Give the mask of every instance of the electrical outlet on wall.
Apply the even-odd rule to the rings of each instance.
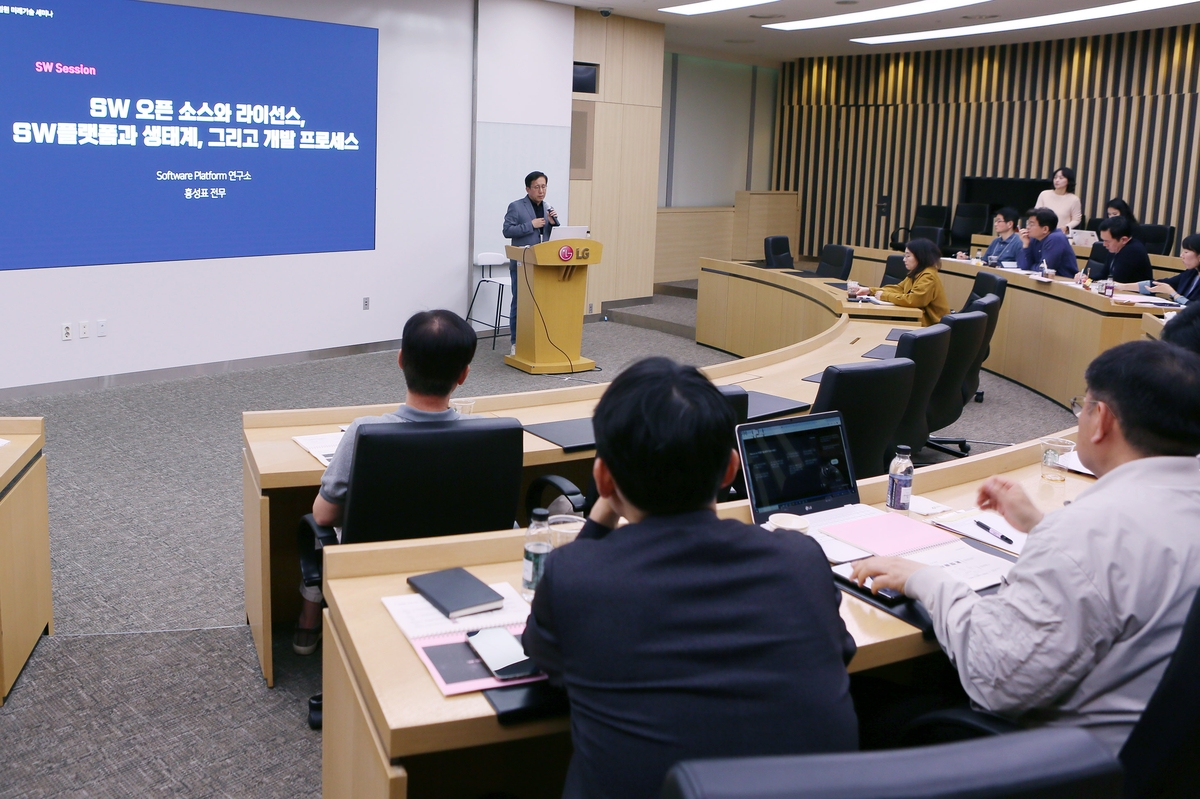
[[[78,338],[88,338],[90,334],[90,328],[88,320],[84,320],[79,322],[78,331]]]
[[[369,297],[364,297],[362,305],[364,311],[369,310],[369,305],[370,301]]]
[[[61,326],[61,341],[69,341],[74,338],[73,334],[72,325],[70,322],[64,322]]]
[[[593,303],[588,303],[588,314],[592,314],[594,305]]]
[[[107,320],[103,319],[98,319],[96,323],[97,333],[97,337],[105,337],[107,334]]]

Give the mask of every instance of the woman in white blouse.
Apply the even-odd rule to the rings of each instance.
[[[1082,206],[1079,197],[1073,193],[1075,188],[1075,171],[1067,167],[1062,167],[1055,171],[1052,177],[1054,188],[1042,191],[1039,195],[1036,206],[1049,208],[1057,214],[1060,224],[1060,229],[1068,236],[1082,222]]]

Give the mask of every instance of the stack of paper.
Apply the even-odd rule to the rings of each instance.
[[[939,521],[938,526],[984,543],[1015,555],[1021,555],[1029,534],[1015,530],[998,514],[990,512],[981,512],[953,521]],[[979,526],[978,522],[987,525],[992,531],[1009,539],[1012,543],[1006,542]]]
[[[344,433],[341,432],[302,436],[294,436],[293,440],[317,459],[323,466],[328,467]]]

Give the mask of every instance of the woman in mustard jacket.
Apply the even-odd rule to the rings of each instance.
[[[945,291],[938,272],[942,252],[933,242],[925,239],[913,239],[907,243],[903,261],[909,273],[900,283],[882,288],[860,287],[856,296],[871,294],[882,300],[903,307],[923,309],[922,326],[937,324],[950,310]]]

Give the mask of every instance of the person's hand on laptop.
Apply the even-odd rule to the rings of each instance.
[[[890,589],[903,593],[909,577],[927,565],[899,557],[883,557],[875,556],[853,562],[851,577],[861,587],[868,578],[872,579],[871,591],[876,594],[882,589]]]
[[[1002,477],[994,476],[989,478],[981,485],[978,493],[977,504],[981,509],[997,511],[1014,529],[1027,533],[1041,521],[1044,515],[1035,505],[1018,482]]]

